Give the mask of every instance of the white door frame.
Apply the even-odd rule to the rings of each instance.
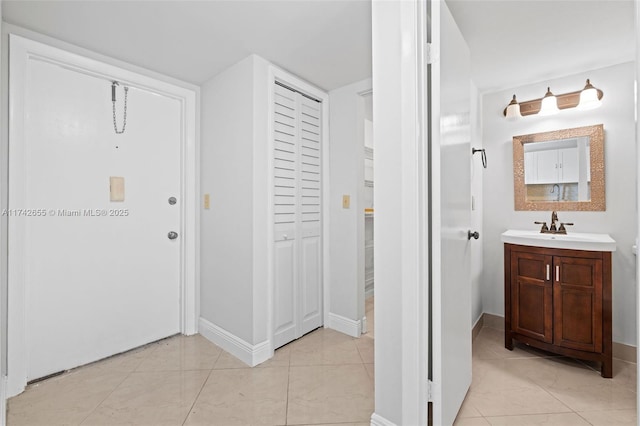
[[[640,0],[634,0],[635,16],[636,55],[635,68],[635,87],[636,95],[635,99],[636,117],[636,147],[640,141],[640,121],[638,120],[637,113],[639,104],[637,96],[638,88],[637,86],[640,79]],[[637,349],[640,344],[640,262],[638,258],[638,254],[636,254],[636,363],[640,363],[640,351]],[[637,223],[640,223],[640,183],[636,177],[636,189],[637,197],[636,201],[637,217]],[[636,376],[637,383],[636,388],[638,392],[637,397],[637,406],[640,406],[640,370],[638,370]],[[636,156],[637,166],[636,170],[640,170],[640,149],[636,149]],[[640,227],[637,232],[636,241],[636,252],[640,237]]]
[[[182,116],[181,161],[181,196],[184,201],[181,206],[180,242],[181,246],[180,263],[180,302],[181,308],[180,329],[183,334],[189,335],[197,333],[199,298],[199,159],[199,146],[197,122],[199,95],[198,91],[177,86],[163,81],[12,34],[10,34],[9,129],[9,208],[24,207],[24,193],[26,173],[24,142],[24,115],[27,68],[29,60],[45,61],[74,71],[110,81],[115,79],[128,85],[178,100],[181,104]],[[26,307],[25,275],[26,269],[25,225],[23,221],[9,220],[8,231],[8,383],[7,396],[13,396],[23,391],[26,385],[27,370]]]
[[[329,97],[327,93],[305,81],[274,65],[269,65],[268,74],[268,168],[269,172],[268,199],[272,201],[274,196],[273,161],[272,153],[274,148],[273,134],[274,130],[273,119],[275,113],[274,104],[274,83],[278,81],[290,87],[322,101],[322,151],[321,155],[322,165],[322,217],[321,221],[322,233],[322,282],[323,324],[326,324],[330,310],[330,284],[329,227],[329,141]],[[269,222],[267,239],[268,243],[267,255],[268,269],[267,283],[268,287],[268,324],[267,334],[270,344],[270,357],[274,355],[275,347],[275,332],[274,328],[275,320],[275,312],[274,247],[273,243],[274,237],[273,219],[274,215],[273,203],[269,202],[268,213]]]
[[[426,425],[428,394],[438,390],[428,389],[427,374],[429,329],[428,280],[428,259],[434,259],[428,242],[433,238],[428,227],[429,201],[427,194],[429,185],[437,185],[437,181],[430,182],[427,127],[428,107],[426,93],[426,37],[427,21],[426,0],[397,1],[372,1],[373,35],[373,91],[374,95],[373,118],[375,148],[374,187],[375,212],[374,233],[375,237],[374,260],[376,274],[375,323],[385,325],[375,330],[375,410],[370,423],[376,426],[407,425]],[[432,174],[437,180],[438,172],[434,170]]]

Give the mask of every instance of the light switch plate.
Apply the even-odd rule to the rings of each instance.
[[[112,176],[110,179],[110,202],[123,202],[125,199],[125,186],[124,177],[116,177]]]
[[[343,209],[349,209],[350,207],[350,195],[343,195],[342,201],[342,205]]]
[[[204,209],[210,209],[210,194],[204,194]]]

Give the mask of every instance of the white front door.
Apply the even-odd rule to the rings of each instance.
[[[113,122],[110,79],[33,58],[26,61],[23,110],[13,112],[24,115],[23,140],[11,140],[12,160],[21,159],[24,169],[11,175],[10,191],[22,191],[9,199],[10,229],[23,230],[25,307],[26,373],[30,380],[100,359],[179,332],[180,328],[180,238],[168,239],[168,232],[181,230],[181,154],[182,122],[180,100],[135,87],[128,90],[126,131],[116,135]],[[112,201],[111,177],[123,178],[124,201]],[[124,91],[122,83],[117,89],[117,129],[123,128]],[[171,196],[176,198],[176,204],[168,203]]]
[[[432,379],[440,390],[433,403],[433,417],[435,425],[449,425],[453,423],[471,382],[471,298],[470,245],[479,243],[468,239],[471,205],[470,161],[471,157],[470,104],[471,87],[470,82],[470,54],[465,42],[445,2],[432,1],[432,42],[440,53],[439,61],[432,66],[432,87],[437,88],[432,93],[433,116],[433,161],[437,162],[434,171],[439,170],[439,176],[433,180],[440,183],[438,188],[434,188],[433,204],[434,214],[434,239],[434,260],[432,314],[433,339],[431,350],[433,366]]]

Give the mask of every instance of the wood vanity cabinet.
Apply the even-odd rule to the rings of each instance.
[[[526,246],[504,243],[505,284],[505,348],[513,350],[513,339],[547,351],[575,358],[602,362],[601,375],[607,378],[612,377],[612,307],[611,252],[584,251]]]

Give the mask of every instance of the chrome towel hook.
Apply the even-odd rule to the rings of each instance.
[[[477,152],[481,152],[482,164],[485,169],[487,168],[487,161],[485,149],[480,149],[472,148],[472,155],[476,153]]]

